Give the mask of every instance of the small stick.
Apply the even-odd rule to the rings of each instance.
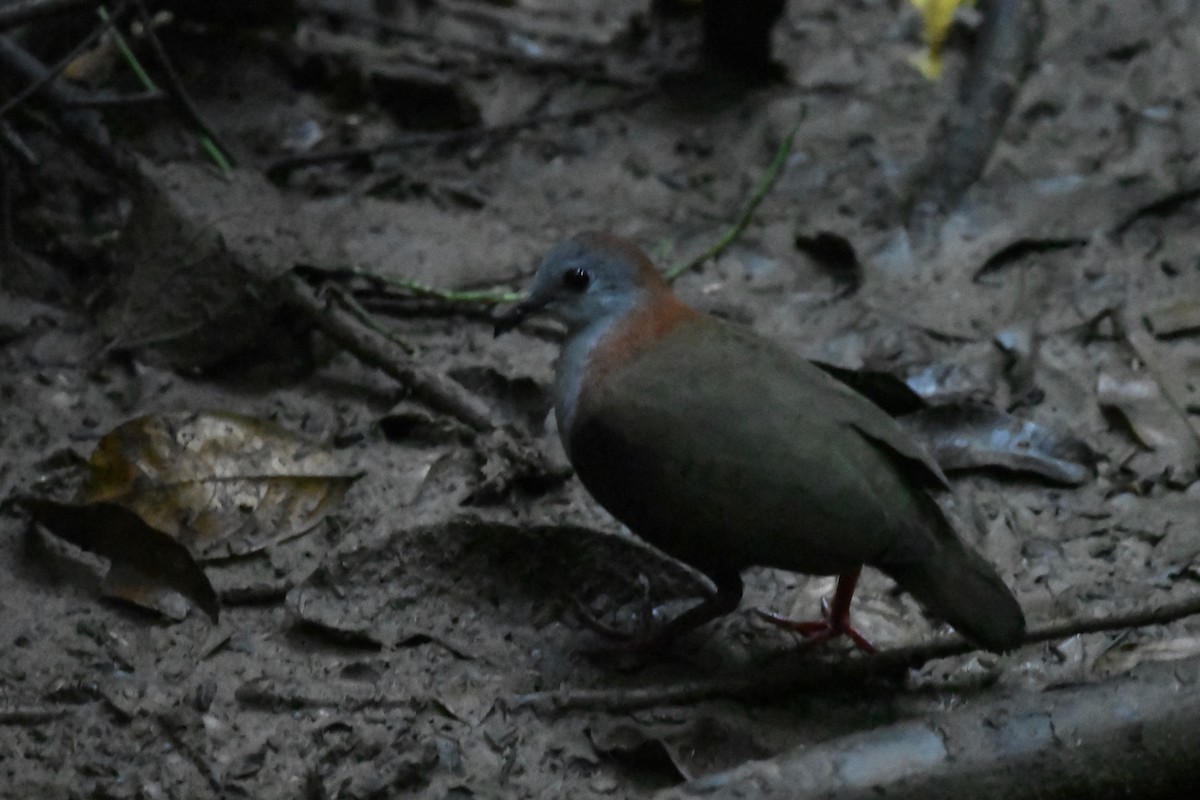
[[[578,690],[567,689],[533,693],[515,698],[512,707],[554,712],[581,708],[612,711],[628,711],[666,705],[689,704],[717,698],[737,698],[748,700],[774,698],[801,691],[860,685],[873,679],[895,679],[932,660],[960,655],[975,651],[977,647],[961,637],[952,636],[859,658],[814,660],[806,653],[796,657],[780,656],[741,675],[654,686],[612,689]],[[1079,634],[1115,631],[1168,623],[1200,613],[1200,596],[1160,606],[1089,619],[1068,619],[1044,624],[1027,631],[1022,645],[1062,639]]]
[[[440,289],[420,282],[378,274],[359,267],[350,267],[338,272],[344,272],[367,279],[381,285],[401,290],[417,297],[434,299],[457,303],[475,303],[487,305],[516,302],[522,298],[521,293],[500,289],[464,290],[450,290]]]
[[[204,120],[190,96],[185,89],[179,75],[155,31],[155,26],[142,0],[137,0],[138,10],[146,36],[163,70],[167,91],[178,111],[190,121],[200,135],[202,145],[220,169],[224,172],[229,172],[236,164],[230,149],[212,127]],[[151,83],[146,89],[154,88]]]

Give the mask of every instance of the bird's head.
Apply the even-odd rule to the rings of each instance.
[[[507,313],[497,319],[495,330],[497,336],[509,331],[527,317],[545,311],[561,319],[571,332],[582,330],[593,323],[623,315],[660,292],[669,291],[666,282],[644,253],[633,243],[610,234],[598,233],[581,233],[559,244],[544,259],[536,272],[528,295]]]

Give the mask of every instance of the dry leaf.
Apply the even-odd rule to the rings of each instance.
[[[975,405],[948,405],[929,408],[903,417],[898,420],[923,443],[940,466],[946,471],[996,466],[1017,471],[1034,473],[1055,481],[1071,485],[1079,485],[1091,479],[1096,456],[1087,443],[1067,433],[1056,431],[990,407]]]
[[[36,498],[19,498],[17,502],[51,533],[85,550],[109,559],[114,566],[106,580],[106,588],[113,594],[135,603],[161,611],[176,619],[180,612],[178,603],[169,597],[176,592],[197,605],[215,621],[219,613],[218,598],[204,571],[197,565],[185,547],[166,534],[151,527],[132,511],[111,503],[71,504]]]
[[[202,412],[144,416],[119,426],[102,439],[90,460],[90,476],[83,494],[85,502],[114,502],[132,510],[151,526],[177,539],[199,558],[215,558],[248,553],[310,530],[328,514],[358,476],[346,473],[329,451],[315,446],[272,423],[228,413]]]

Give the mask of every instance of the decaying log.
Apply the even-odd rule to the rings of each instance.
[[[1045,798],[1190,798],[1200,778],[1200,657],[1180,661],[1142,665],[1127,676],[1095,684],[1017,694],[1001,700],[900,723],[790,751],[772,759],[747,763],[729,771],[708,776],[660,793],[657,800],[685,800],[689,798],[824,798],[828,800],[864,800],[885,797],[889,800],[946,800],[977,797],[993,800],[1041,800]]]

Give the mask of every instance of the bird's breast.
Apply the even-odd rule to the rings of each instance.
[[[668,336],[679,331],[686,323],[701,318],[700,314],[667,291],[636,305],[633,309],[618,316],[594,322],[569,338],[564,345],[556,370],[555,402],[556,418],[564,448],[570,456],[569,440],[580,404],[585,402],[589,392],[613,374]]]

